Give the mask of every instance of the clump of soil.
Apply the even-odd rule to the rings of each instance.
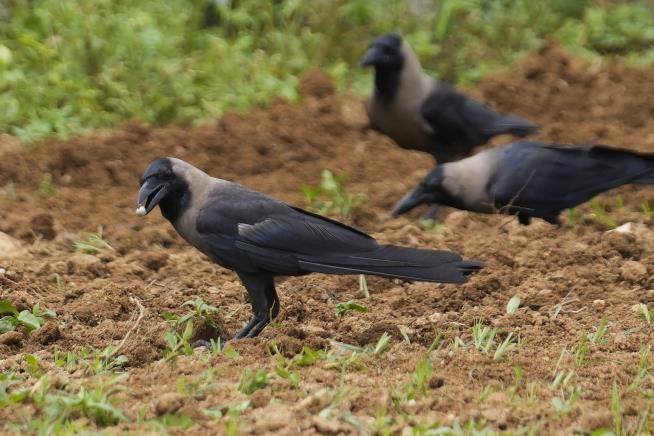
[[[368,129],[362,98],[337,94],[320,73],[312,72],[302,80],[301,92],[307,97],[300,105],[283,102],[245,114],[229,114],[212,123],[196,127],[171,126],[155,129],[134,122],[119,130],[59,141],[53,139],[27,152],[7,146],[0,153],[0,187],[12,182],[17,197],[0,196],[0,231],[20,240],[27,249],[11,259],[0,258],[0,297],[12,300],[17,307],[30,309],[36,302],[57,312],[57,318],[33,334],[0,335],[0,367],[18,366],[27,352],[50,358],[55,348],[61,352],[123,344],[120,352],[128,357],[129,392],[120,403],[133,423],[145,404],[148,419],[167,413],[188,413],[203,432],[216,432],[222,425],[199,411],[245,399],[236,389],[244,369],[276,371],[271,342],[289,359],[307,346],[317,350],[336,340],[359,346],[375,343],[385,331],[391,335],[391,350],[345,372],[346,395],[339,407],[366,423],[383,407],[395,418],[394,432],[406,425],[392,400],[403,393],[417,362],[440,333],[445,339],[433,356],[434,373],[423,394],[401,411],[415,423],[483,421],[495,429],[517,428],[540,420],[545,433],[569,433],[611,424],[609,403],[614,380],[623,393],[636,375],[641,345],[651,343],[654,330],[635,313],[634,306],[654,303],[654,235],[640,205],[654,202],[654,191],[647,187],[624,187],[601,197],[615,223],[636,222],[628,233],[607,233],[585,205],[578,223],[558,229],[539,220],[524,228],[511,217],[448,211],[438,232],[422,231],[416,224],[420,212],[393,220],[388,213],[395,201],[418,181],[432,165],[431,157],[397,148],[390,139]],[[367,200],[349,221],[386,243],[457,250],[465,257],[485,260],[487,267],[463,286],[411,283],[368,276],[369,300],[363,297],[357,277],[313,275],[278,281],[282,314],[260,337],[232,343],[233,353],[178,358],[176,365],[161,362],[168,326],[161,313],[185,314],[184,301],[200,298],[220,309],[219,324],[227,336],[235,332],[251,317],[245,294],[234,274],[217,267],[181,239],[156,211],[143,219],[133,215],[139,177],[150,161],[160,156],[178,156],[216,176],[235,181],[303,207],[302,186],[319,184],[322,169],[348,173],[347,191],[364,193]],[[540,138],[575,143],[593,141],[654,153],[654,111],[652,70],[584,62],[551,45],[516,65],[511,72],[490,77],[470,93],[488,101],[493,107],[534,120],[541,126]],[[312,416],[329,405],[340,386],[340,372],[321,363],[299,368],[301,390],[280,378],[251,396],[252,406],[242,414],[242,429],[256,431],[354,432],[350,424]],[[559,370],[575,370],[574,384],[583,393],[569,413],[558,416],[550,404],[559,391],[549,388],[562,349],[573,350],[587,333],[594,333],[604,313],[609,317],[604,341],[591,345],[589,362],[577,367],[572,356],[564,356]],[[455,348],[452,344],[457,336],[469,344],[475,319],[500,329],[502,340],[510,331],[524,342],[499,362],[473,347]],[[180,400],[179,379],[193,380],[214,366],[221,374],[205,392]],[[102,224],[109,246],[94,253],[76,253],[72,244]],[[634,426],[645,407],[646,396],[623,394],[625,422]],[[354,298],[369,310],[336,317],[335,304]],[[51,174],[57,191],[48,197],[37,190],[45,172]],[[521,296],[521,307],[513,314],[506,314],[506,304],[513,295]],[[515,367],[522,368],[522,381],[515,382]],[[0,410],[0,421],[10,419],[9,412]],[[134,424],[122,424],[118,430],[135,429]],[[206,330],[195,333],[206,340]]]

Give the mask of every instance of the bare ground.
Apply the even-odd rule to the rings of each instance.
[[[419,214],[392,220],[388,212],[393,203],[431,167],[430,157],[396,148],[390,140],[368,129],[360,98],[332,93],[329,84],[314,73],[304,81],[305,98],[299,105],[279,101],[267,109],[228,115],[209,125],[152,129],[135,122],[115,132],[45,143],[27,152],[9,137],[0,138],[0,230],[22,242],[23,252],[0,254],[0,297],[10,299],[19,310],[32,308],[36,302],[58,314],[37,331],[0,335],[0,370],[17,373],[20,380],[8,393],[27,387],[32,394],[20,402],[0,409],[0,422],[5,431],[34,430],[33,419],[47,420],[48,412],[35,396],[47,376],[51,392],[77,393],[82,382],[91,387],[118,373],[122,389],[111,397],[126,419],[107,426],[78,410],[72,417],[75,426],[111,431],[227,432],[236,426],[244,433],[332,433],[417,431],[430,425],[487,428],[496,431],[538,430],[548,435],[615,427],[619,415],[624,433],[648,432],[654,381],[646,370],[635,388],[642,348],[653,342],[654,327],[639,315],[639,303],[654,305],[654,233],[642,203],[654,204],[654,190],[646,187],[625,187],[600,197],[615,225],[632,222],[631,233],[607,232],[607,223],[585,204],[576,223],[568,222],[560,229],[538,221],[525,228],[512,217],[449,211],[438,231],[423,231],[418,224]],[[283,309],[280,318],[257,338],[230,343],[228,353],[201,351],[166,362],[164,333],[171,329],[161,313],[186,314],[185,300],[200,299],[221,309],[216,321],[228,337],[251,316],[245,294],[234,274],[212,264],[182,240],[157,212],[142,220],[133,214],[138,179],[148,163],[162,154],[183,158],[216,176],[233,180],[303,207],[302,185],[319,183],[322,169],[348,173],[347,191],[365,193],[367,201],[350,222],[388,243],[456,250],[468,258],[484,259],[488,266],[463,286],[412,283],[369,277],[370,298],[364,298],[357,277],[307,276],[278,282]],[[519,63],[511,73],[490,77],[470,93],[488,101],[494,107],[530,118],[542,126],[540,138],[577,143],[596,141],[630,149],[654,152],[654,70],[584,62],[569,56],[556,47],[549,47]],[[91,356],[111,344],[128,362],[97,375],[81,361],[60,367],[54,358],[68,352]],[[72,245],[102,225],[110,247],[91,255],[78,252]],[[473,346],[472,329],[475,319],[500,330],[490,353]],[[391,334],[390,349],[382,354],[341,352],[333,341],[362,346],[376,343],[384,332]],[[266,386],[249,395],[238,390],[239,381],[246,370],[266,370],[271,376]],[[275,348],[300,379],[298,387],[277,373]],[[335,304],[353,299],[369,308],[367,313],[351,312],[337,318]],[[520,338],[520,344],[495,361],[495,347],[510,334]],[[302,347],[328,351],[314,362],[300,366]],[[429,361],[433,367],[422,383],[415,368]],[[507,302],[518,294],[522,303],[514,314],[507,314]],[[208,337],[213,333],[196,321],[194,337]],[[55,194],[45,194],[44,173],[51,176]],[[25,363],[28,353],[39,357],[38,370]],[[605,334],[595,334],[604,315],[607,320]],[[614,383],[620,408],[610,405]],[[234,406],[246,400],[250,403],[239,415]],[[227,417],[207,416],[206,410],[218,410]],[[556,384],[557,372],[570,378]],[[645,368],[652,365],[652,357],[646,356]],[[427,350],[436,338],[435,351]]]

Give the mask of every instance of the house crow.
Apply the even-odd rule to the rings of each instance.
[[[137,201],[137,214],[145,215],[158,205],[163,215],[186,241],[208,256],[212,261],[226,268],[234,270],[247,290],[254,314],[253,318],[236,334],[235,338],[254,337],[279,313],[280,305],[274,282],[275,276],[295,276],[316,272],[330,274],[369,274],[411,280],[450,283],[463,283],[468,274],[481,268],[483,263],[475,261],[464,261],[454,252],[407,248],[380,244],[370,236],[343,224],[289,205],[234,183],[212,177],[184,161],[173,158],[159,158],[150,164],[143,175]]]
[[[562,210],[574,207],[605,191],[627,184],[654,184],[654,156],[617,149],[602,145],[571,146],[530,141],[520,141],[505,146],[486,150],[460,161],[439,165],[432,169],[416,188],[407,194],[394,208],[394,215],[402,214],[421,204],[441,204],[475,212],[517,214],[521,224],[529,224],[531,217],[541,218],[552,224],[560,225],[558,216]]]
[[[373,66],[375,70],[374,92],[367,105],[368,115],[373,128],[389,136],[401,147],[423,151],[433,155],[438,163],[450,162],[470,155],[474,147],[484,144],[497,135],[508,134],[522,137],[534,132],[537,127],[528,121],[518,117],[499,113],[457,91],[447,84],[434,80],[424,72],[417,58],[407,43],[397,34],[386,34],[374,40],[361,60],[362,66]]]

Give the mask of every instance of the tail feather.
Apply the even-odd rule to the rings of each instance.
[[[462,283],[466,281],[468,275],[480,269],[484,266],[483,262],[475,261],[463,261],[459,255],[453,252],[418,249],[385,245],[373,252],[321,257],[313,256],[300,256],[299,265],[307,271],[335,274],[368,274],[410,280],[449,283]]]

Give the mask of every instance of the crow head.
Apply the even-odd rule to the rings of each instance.
[[[373,66],[378,69],[384,69],[401,70],[404,63],[404,57],[402,51],[402,40],[400,36],[396,34],[389,33],[375,39],[370,45],[367,51],[361,59],[361,65],[365,67],[369,66]]]
[[[157,159],[150,164],[143,175],[140,181],[140,189],[138,193],[136,214],[142,216],[146,215],[158,204],[173,197],[178,197],[183,196],[188,189],[188,185],[183,175],[176,172],[171,159],[166,157]]]

